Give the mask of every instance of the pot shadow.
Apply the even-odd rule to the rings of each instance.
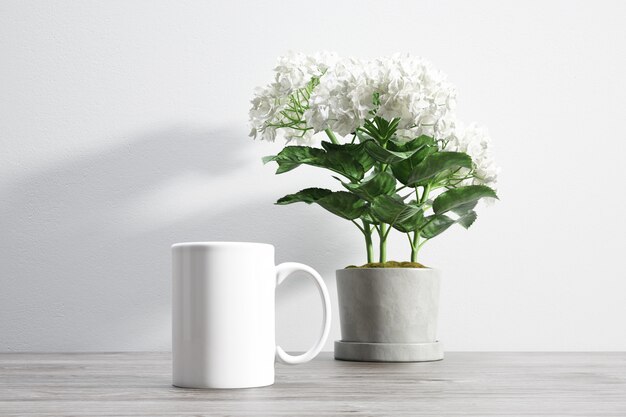
[[[352,253],[347,250],[359,238],[349,226],[318,209],[306,206],[279,207],[272,204],[280,193],[265,182],[273,178],[273,170],[261,166],[258,153],[243,133],[232,129],[204,129],[175,126],[130,138],[126,143],[96,154],[69,158],[53,166],[16,178],[0,191],[4,203],[0,209],[1,251],[3,258],[0,299],[0,350],[95,351],[140,350],[170,350],[170,244],[180,241],[219,240],[272,242],[277,248],[277,262],[289,260],[311,264],[327,279],[334,275],[332,266],[343,265]],[[279,293],[277,310],[282,312],[285,306],[300,306],[297,315],[307,315],[306,307],[310,305],[308,283],[287,284]],[[294,320],[280,333],[283,338],[295,334],[294,348],[303,349],[298,325]],[[319,319],[304,316],[305,327]]]

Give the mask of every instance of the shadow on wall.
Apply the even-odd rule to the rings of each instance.
[[[305,207],[286,210],[271,204],[280,192],[262,183],[266,171],[269,179],[273,172],[262,166],[244,134],[228,130],[207,130],[175,127],[133,138],[124,144],[101,153],[67,160],[60,164],[20,178],[0,191],[4,203],[0,209],[2,275],[0,279],[0,350],[137,350],[170,349],[170,244],[179,241],[210,240],[269,241],[277,246],[277,262],[288,259],[318,265],[328,264],[329,255],[341,259],[354,236],[339,237],[329,244],[330,230],[323,230],[327,218],[322,211]]]

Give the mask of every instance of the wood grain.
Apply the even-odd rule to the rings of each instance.
[[[626,416],[626,353],[448,353],[442,362],[403,364],[361,363],[335,361],[327,352],[308,364],[296,366],[277,365],[276,385],[270,387],[239,390],[190,390],[171,387],[170,353],[44,354],[0,354],[0,416],[310,416],[348,415],[357,416],[529,416]]]

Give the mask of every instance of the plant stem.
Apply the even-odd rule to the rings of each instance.
[[[385,172],[387,168],[388,164],[385,163],[381,163],[380,166],[380,170],[381,172]],[[387,144],[386,142],[382,142],[381,146],[385,149],[387,148]]]
[[[420,236],[418,232],[414,230],[413,235],[413,239],[411,243],[411,262],[417,262],[417,257],[420,247]]]
[[[421,198],[419,202],[422,204],[426,202],[431,189],[431,184],[426,184],[428,185],[424,186],[423,193]]]
[[[333,144],[337,144],[339,143],[333,131],[329,129],[325,129],[325,132],[330,139]]]
[[[380,237],[379,258],[379,262],[383,263],[386,262],[386,252],[387,228],[387,224],[383,223],[381,223],[380,228]]]
[[[369,263],[373,262],[373,249],[372,238],[371,233],[372,235],[372,230],[369,223],[363,221],[363,227],[366,245],[367,255],[367,263]]]

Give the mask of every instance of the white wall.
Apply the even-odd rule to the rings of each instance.
[[[624,184],[626,69],[626,3],[621,1],[318,1],[314,2],[120,1],[3,1],[0,7],[0,351],[64,351],[167,350],[170,345],[170,243],[191,240],[245,240],[275,243],[278,261],[292,260],[308,263],[321,271],[336,297],[333,270],[363,260],[362,238],[353,226],[311,206],[274,207],[274,199],[305,186],[333,186],[327,174],[306,167],[277,178],[259,159],[278,147],[247,138],[247,109],[253,87],[268,82],[276,57],[290,49],[312,51],[324,49],[361,57],[405,51],[428,57],[458,85],[460,116],[489,125],[502,171],[498,204],[483,209],[472,231],[452,230],[425,247],[422,260],[445,271],[440,336],[449,350],[626,350],[626,283],[622,241],[626,235]],[[312,284],[291,280],[279,291],[278,338],[286,348],[303,350],[316,337],[321,313]],[[395,237],[389,250],[396,259],[408,254],[403,236]],[[334,321],[332,338],[338,338],[338,321]]]

